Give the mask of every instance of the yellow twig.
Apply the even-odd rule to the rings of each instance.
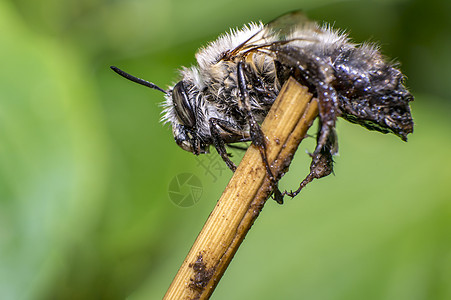
[[[256,147],[250,146],[218,202],[197,238],[169,288],[164,299],[208,299],[231,261],[238,248],[272,192],[273,187],[269,179],[259,151]],[[267,138],[267,155],[272,171],[276,178],[280,178],[287,171],[296,150],[318,113],[316,101],[310,101],[312,97],[305,88],[291,78],[284,86],[262,125],[262,130]]]

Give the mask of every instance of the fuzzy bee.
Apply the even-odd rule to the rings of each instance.
[[[285,81],[291,77],[309,88],[319,103],[319,124],[316,150],[311,154],[312,160],[309,173],[296,191],[280,193],[275,183],[275,199],[280,203],[284,194],[294,197],[311,180],[329,175],[333,169],[333,156],[337,151],[335,127],[338,116],[349,121],[383,133],[393,133],[406,142],[408,134],[413,132],[413,122],[408,103],[414,99],[404,85],[405,78],[398,68],[383,57],[376,46],[364,43],[359,45],[351,42],[346,34],[327,25],[319,25],[310,21],[300,12],[293,12],[285,15],[268,24],[251,23],[238,30],[232,30],[198,51],[196,57],[198,65],[180,69],[181,80],[165,91],[154,84],[131,75],[115,67],[110,68],[126,78],[165,93],[165,100],[162,120],[171,124],[175,141],[182,148],[197,155],[207,152],[212,144],[231,170],[235,170],[237,166],[230,160],[225,146],[239,142],[251,141],[259,148],[270,178],[276,183],[266,160],[264,137],[259,125],[267,114]]]

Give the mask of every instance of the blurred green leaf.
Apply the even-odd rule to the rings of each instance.
[[[0,28],[4,28],[0,37],[2,73],[0,83],[0,221],[1,225],[0,236],[1,255],[0,260],[0,289],[3,299],[34,298],[44,293],[61,276],[70,268],[70,252],[91,233],[103,209],[108,157],[108,149],[98,104],[95,99],[95,91],[89,83],[87,71],[81,62],[82,58],[53,39],[37,35],[28,30],[7,3],[0,2]]]

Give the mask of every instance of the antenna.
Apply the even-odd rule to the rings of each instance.
[[[127,79],[137,83],[148,87],[154,89],[158,90],[166,94],[167,94],[167,91],[166,91],[154,84],[150,82],[134,76],[114,66],[110,66],[110,68],[118,74]]]

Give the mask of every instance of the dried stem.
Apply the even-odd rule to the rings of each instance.
[[[197,238],[163,299],[208,299],[214,290],[241,243],[272,192],[273,187],[269,179],[259,151],[256,147],[250,146],[218,202]],[[305,88],[291,78],[284,86],[262,125],[262,129],[267,139],[267,155],[272,171],[276,178],[280,179],[287,170],[298,147],[318,113],[316,101],[310,101],[312,97]]]

